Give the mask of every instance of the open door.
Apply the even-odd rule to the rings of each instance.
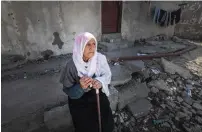
[[[103,35],[105,33],[120,33],[121,31],[121,24],[122,8],[122,1],[102,1],[102,31]]]

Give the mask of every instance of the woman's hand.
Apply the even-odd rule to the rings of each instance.
[[[85,76],[80,79],[80,84],[81,88],[86,89],[90,86],[88,85],[91,85],[93,80],[92,78]]]
[[[100,89],[102,86],[101,82],[95,79],[93,79],[92,83],[92,87],[95,89]]]

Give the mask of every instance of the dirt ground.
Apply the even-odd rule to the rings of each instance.
[[[5,132],[25,131],[29,132],[36,131],[50,131],[45,126],[43,120],[43,112],[52,108],[63,105],[67,103],[67,96],[62,91],[62,87],[59,81],[60,74],[62,69],[71,55],[64,55],[57,57],[53,57],[48,60],[35,61],[19,65],[17,67],[10,69],[4,69],[2,72],[2,131]],[[186,85],[187,80],[178,75],[174,76],[160,69],[160,73],[157,75],[151,72],[149,77],[142,76],[137,76],[132,79],[142,78],[147,84],[150,90],[147,98],[150,100],[153,106],[149,114],[138,119],[132,117],[131,112],[126,108],[113,114],[116,119],[116,130],[129,131],[136,129],[137,132],[150,131],[156,132],[157,130],[171,132],[170,125],[166,124],[165,127],[159,128],[155,128],[156,126],[149,120],[155,120],[152,116],[156,114],[156,111],[161,111],[162,115],[165,115],[174,109],[177,109],[178,116],[183,116],[180,109],[186,109],[182,102],[175,103],[181,108],[173,108],[172,105],[168,108],[168,111],[163,111],[167,108],[162,109],[161,103],[165,105],[165,107],[170,105],[166,101],[167,99],[161,101],[163,96],[175,98],[173,99],[182,98],[181,94]],[[193,123],[198,124],[194,128],[198,127],[201,128],[201,117],[200,113],[202,110],[196,110],[192,105],[197,102],[202,105],[202,100],[198,97],[202,91],[200,85],[202,85],[202,43],[193,43],[199,46],[198,48],[178,57],[168,58],[171,62],[187,69],[195,76],[190,80],[193,81],[198,82],[198,86],[193,85],[193,88],[198,90],[200,92],[192,93],[198,98],[193,98],[190,105],[192,109],[188,109],[188,111],[193,109],[193,113],[196,112],[193,116],[188,116]],[[172,96],[161,90],[156,90],[160,92],[155,92],[154,88],[149,84],[154,80],[163,79],[167,83],[169,83],[171,77],[172,83],[169,87],[183,87]],[[188,128],[187,123],[187,119],[182,129],[178,126],[179,122],[184,120],[184,116],[183,120],[175,121],[172,120],[172,130],[178,132],[186,131],[191,132]],[[141,48],[141,46],[129,52],[128,51],[132,49],[121,50],[124,53],[120,53],[120,50],[108,53],[109,57],[120,54],[132,54],[139,52]],[[146,69],[151,70],[154,66],[161,68],[160,59],[157,59],[152,61],[145,61]],[[155,44],[153,49],[148,50],[147,45],[142,45],[142,53],[152,53],[155,49]],[[122,112],[123,113],[130,118],[124,119],[124,122],[118,121]],[[167,51],[166,48],[171,48],[165,46],[163,47],[157,46],[162,52]],[[170,117],[174,118],[175,114],[174,112]],[[155,117],[156,120],[160,118]],[[177,83],[183,83],[180,85]]]

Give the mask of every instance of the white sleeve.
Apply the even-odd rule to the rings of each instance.
[[[101,69],[100,76],[96,77],[95,79],[96,79],[102,83],[102,91],[108,96],[110,95],[109,91],[108,86],[111,82],[111,75],[112,77],[111,71],[106,58],[104,55],[102,55],[101,60],[102,64],[101,65],[100,71]]]

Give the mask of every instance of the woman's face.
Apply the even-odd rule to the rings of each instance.
[[[92,39],[88,41],[86,45],[84,50],[83,57],[84,61],[88,61],[91,57],[92,58],[95,52],[96,48],[96,44],[94,39]]]

